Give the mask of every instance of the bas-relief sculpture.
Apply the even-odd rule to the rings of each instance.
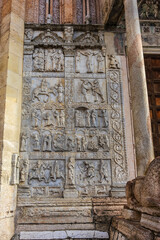
[[[109,65],[106,71],[106,58],[103,31],[96,33],[88,32],[75,34],[74,30],[72,26],[66,26],[63,32],[53,32],[49,30],[42,32],[36,32],[36,30],[26,32],[25,46],[33,45],[33,50],[25,53],[32,56],[31,66],[33,65],[32,71],[27,72],[27,68],[25,68],[23,87],[22,120],[21,142],[20,149],[20,182],[21,196],[23,196],[23,188],[29,188],[31,197],[67,197],[73,195],[73,197],[88,196],[108,196],[112,190],[111,182],[117,184],[125,183],[127,179],[127,167],[125,157],[123,125],[122,118],[120,66],[119,62],[115,56],[108,56]]]

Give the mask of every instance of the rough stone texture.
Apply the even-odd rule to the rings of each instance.
[[[160,195],[160,158],[157,158],[151,162],[147,170],[145,177],[139,178],[127,183],[126,192],[128,205],[124,207],[123,213],[121,218],[113,218],[110,230],[110,239],[112,240],[116,239],[133,240],[133,239],[140,240],[147,239],[154,240],[159,238],[160,230],[160,210],[159,206],[160,202],[159,203]]]
[[[160,200],[160,185],[159,187],[160,179],[160,157],[158,157],[151,162],[146,172],[146,173],[145,177],[139,177],[130,182],[128,182],[126,186],[126,190],[127,202],[129,207],[135,206],[150,207],[157,207],[157,209],[160,205],[159,198]]]
[[[132,108],[133,116],[134,133],[135,139],[136,155],[137,163],[138,175],[144,175],[147,165],[154,157],[152,138],[152,134],[150,120],[149,107],[145,73],[143,52],[138,13],[137,2],[133,0],[124,0],[125,12],[126,27],[127,37],[127,51],[129,68],[131,91]]]
[[[96,231],[87,230],[89,231],[64,231],[46,232],[21,232],[20,236],[20,240],[23,239],[30,240],[35,239],[39,240],[41,239],[45,240],[50,239],[108,239],[108,233],[104,232]]]
[[[22,73],[23,46],[24,30],[24,15],[25,5],[23,0],[19,1],[11,0],[13,1],[1,1],[2,6],[1,23],[1,31],[0,66],[0,107],[1,111],[0,122],[0,182],[0,204],[1,208],[0,217],[0,239],[10,239],[14,232],[14,217],[16,205],[16,186],[10,186],[11,169],[11,165],[12,153],[19,153],[19,146],[20,124],[21,116],[20,111],[21,107]]]

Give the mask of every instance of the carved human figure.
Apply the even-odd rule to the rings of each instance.
[[[54,140],[54,146],[57,151],[65,151],[66,149],[65,143],[66,139],[66,138],[64,134],[57,134]]]
[[[104,119],[105,127],[108,127],[109,123],[108,119],[108,115],[107,110],[102,110],[103,115]]]
[[[153,14],[156,19],[158,16],[159,10],[159,6],[158,1],[156,1],[153,6]]]
[[[81,125],[82,127],[82,118],[81,111],[77,110],[75,112],[76,126],[80,127]]]
[[[48,85],[47,81],[44,79],[43,79],[40,86],[34,89],[32,99],[34,102],[37,97],[38,101],[42,101],[41,100],[40,96],[44,96],[44,97],[43,101],[46,102],[49,100],[49,96]]]
[[[21,146],[20,151],[22,152],[26,152],[27,150],[27,141],[28,137],[26,133],[22,133],[21,138]]]
[[[92,85],[93,96],[95,96],[95,102],[98,102],[99,100],[100,97],[102,103],[103,102],[105,101],[102,93],[100,87],[98,80],[94,80],[93,84]]]
[[[63,110],[61,110],[59,114],[59,126],[60,126],[64,127],[65,125],[65,111]]]
[[[26,184],[25,183],[27,182],[28,170],[28,160],[23,160],[21,164],[20,173],[20,183]]]
[[[53,115],[54,115],[55,120],[56,118],[56,125],[59,126],[60,124],[59,116],[59,112],[56,110],[55,110]]]
[[[106,140],[104,136],[105,135],[100,135],[99,137],[99,141],[98,141],[100,148],[101,146],[104,150],[106,146]]]
[[[81,151],[84,151],[82,152],[86,151],[87,143],[86,138],[83,136],[81,139]]]
[[[91,114],[90,110],[86,110],[86,126],[89,127],[91,126]]]
[[[40,117],[40,113],[39,115],[38,110],[35,109],[31,114],[32,123],[32,127],[37,128],[39,124],[38,123],[40,119],[41,121]]]
[[[97,58],[97,72],[99,73],[103,73],[104,71],[104,59],[101,53],[98,53]]]
[[[109,68],[112,69],[120,69],[119,63],[115,56],[114,55],[110,55],[112,56],[109,56],[110,63],[109,64]]]
[[[90,130],[89,135],[88,144],[88,148],[87,146],[88,150],[95,152],[98,151],[98,141],[96,132],[92,130]]]
[[[58,102],[61,103],[63,102],[64,92],[64,88],[62,84],[63,83],[59,83],[57,90],[58,94]]]
[[[54,57],[55,49],[47,49],[49,50],[45,50],[45,70],[48,71],[53,71],[53,63]]]
[[[44,71],[44,49],[38,48],[36,48],[33,54],[33,60],[34,70],[37,71]]]
[[[99,31],[98,34],[99,38],[99,42],[102,43],[104,42],[104,35],[102,31]]]
[[[39,140],[40,136],[39,138],[39,133],[35,132],[37,133],[33,133],[32,135],[33,141],[33,150],[36,151],[40,151],[40,138]]]
[[[44,136],[43,141],[43,151],[45,152],[46,151],[50,151],[48,152],[52,151],[51,147],[52,148],[51,144],[52,146],[52,138],[50,133],[46,133]]]
[[[80,80],[82,81],[81,88],[81,92],[84,97],[84,101],[86,102],[90,101],[88,99],[88,94],[91,90],[92,88],[92,84],[87,80]]]
[[[55,71],[59,72],[64,71],[64,62],[61,51],[62,50],[58,50],[56,53],[54,59],[55,57],[55,67],[54,71]]]
[[[91,115],[92,119],[92,125],[93,127],[97,127],[97,110],[94,109],[94,111],[93,109]]]
[[[51,112],[49,111],[45,112],[45,113],[43,117],[44,121],[44,127],[48,127],[54,125],[53,122],[53,116]]]
[[[108,173],[107,165],[106,165],[104,160],[101,160],[100,167],[100,172],[99,170],[100,176],[100,182],[103,183],[104,181],[108,183],[109,182],[109,178]]]
[[[88,183],[91,184],[92,179],[95,177],[95,169],[93,164],[91,163],[86,162],[88,161],[84,161],[84,163],[85,169],[84,169]]]
[[[72,137],[68,137],[67,140],[66,144],[67,148],[68,151],[72,151],[74,147],[74,143]]]
[[[71,157],[70,156],[68,163],[68,184],[71,185],[75,185],[75,158]]]
[[[80,152],[81,152],[81,138],[77,137],[76,139],[77,143],[77,151]]]
[[[65,39],[66,43],[70,43],[74,40],[72,40],[73,36],[73,27],[71,26],[66,26],[64,30]]]

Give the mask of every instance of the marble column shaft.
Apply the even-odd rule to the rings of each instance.
[[[124,0],[125,12],[126,27],[127,41],[127,49],[128,61],[129,73],[131,92],[131,102],[132,106],[131,106],[133,114],[133,120],[135,143],[136,156],[137,164],[137,172],[138,176],[140,175],[144,175],[147,166],[149,162],[153,160],[154,156],[152,137],[151,125],[150,118],[148,97],[146,79],[144,61],[142,42],[141,35],[139,19],[138,11],[137,2],[136,0]]]

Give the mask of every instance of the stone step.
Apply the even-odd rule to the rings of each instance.
[[[105,239],[105,240],[109,239],[109,236],[107,232],[98,231],[94,230],[68,230],[64,231],[40,231],[20,232],[20,235],[19,239],[22,240],[49,240],[53,239],[58,240],[67,239],[67,240],[71,239],[78,240],[84,239],[82,240],[96,239],[94,240]]]

